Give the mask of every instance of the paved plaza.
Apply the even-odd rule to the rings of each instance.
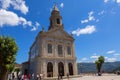
[[[90,76],[87,75],[76,78],[64,79],[62,80],[120,80],[120,75],[109,74],[109,75],[98,76],[94,76],[90,75]]]

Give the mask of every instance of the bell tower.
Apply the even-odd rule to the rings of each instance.
[[[48,30],[52,30],[58,28],[62,28],[63,30],[62,17],[61,18],[60,13],[56,5],[54,5],[54,7],[51,13],[51,15],[49,19],[50,21],[50,25]]]

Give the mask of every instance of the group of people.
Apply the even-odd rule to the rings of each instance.
[[[63,74],[61,72],[58,76],[58,80],[62,80],[63,78]],[[69,73],[66,74],[68,75],[66,75],[68,80],[69,80]]]
[[[10,75],[12,76],[7,79],[10,80],[42,80],[44,78],[44,74],[36,74],[36,76],[33,72],[33,74],[26,74],[28,75],[24,74],[19,74],[16,78],[14,74]],[[58,80],[60,80],[64,77],[63,76],[61,72],[58,76]],[[67,78],[69,79],[69,74],[67,74]]]
[[[16,79],[14,75],[11,76],[13,77],[9,77],[8,80],[40,80],[45,76],[43,74],[39,74],[35,75],[34,73],[32,74],[26,74],[28,75],[24,74],[19,74]]]

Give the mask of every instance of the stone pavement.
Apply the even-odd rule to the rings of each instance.
[[[66,78],[61,80],[120,80],[120,75],[112,74],[103,74],[102,76],[92,75],[82,75],[72,76],[68,79]],[[41,79],[44,80],[59,80],[56,78],[50,78],[52,79],[48,78],[50,79]],[[15,80],[17,80],[16,78]]]
[[[75,78],[63,79],[64,80],[120,80],[120,75],[109,75],[97,76],[89,76],[85,75],[85,76]]]

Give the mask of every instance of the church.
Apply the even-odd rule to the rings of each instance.
[[[29,73],[34,74],[32,73],[36,74],[34,75],[43,73],[45,77],[56,77],[61,74],[62,76],[66,76],[68,74],[72,76],[73,75],[77,75],[78,71],[77,70],[76,58],[74,46],[74,40],[73,36],[69,34],[64,30],[64,26],[62,22],[62,15],[61,17],[60,12],[56,5],[54,5],[53,10],[52,10],[50,18],[49,17],[50,23],[48,29],[48,31],[44,31],[44,28],[39,32],[35,40],[30,49],[29,54]]]

